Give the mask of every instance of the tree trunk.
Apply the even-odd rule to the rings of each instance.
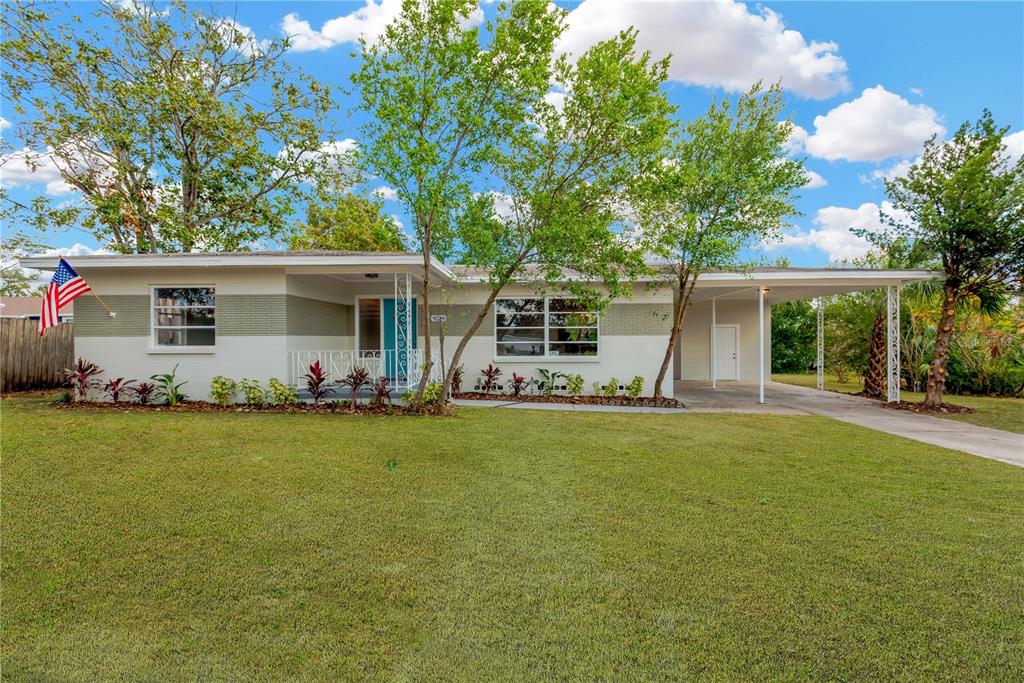
[[[943,288],[943,307],[936,335],[932,362],[926,388],[924,404],[928,406],[938,406],[943,403],[942,394],[947,374],[946,366],[948,362],[950,345],[953,335],[953,327],[955,316],[956,305],[960,295],[958,289],[946,283]]]
[[[423,274],[421,296],[423,308],[423,314],[420,320],[425,329],[424,340],[424,362],[422,373],[413,403],[414,407],[422,405],[423,395],[428,383],[433,364],[432,357],[432,344],[430,330],[430,251],[429,232],[425,231],[426,238],[423,242]],[[444,393],[440,401],[444,403]],[[418,330],[414,330],[413,334],[418,334]]]
[[[869,346],[869,352],[864,377],[864,396],[881,400],[887,398],[887,356],[886,352],[887,346],[887,333],[885,316],[880,310],[876,315],[872,329]]]
[[[442,397],[448,396],[455,373],[462,355],[469,342],[479,329],[499,294],[500,288],[492,290],[486,301],[481,307],[466,333],[461,337],[445,375],[441,393]],[[443,399],[434,410],[439,415],[444,414],[446,407]]]
[[[674,305],[673,322],[669,340],[658,375],[655,381],[654,398],[663,398],[662,386],[677,343],[691,294],[696,281],[696,277],[690,278],[690,272],[686,268],[680,273],[679,286],[679,296]]]

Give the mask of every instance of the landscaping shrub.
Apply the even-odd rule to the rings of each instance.
[[[453,393],[461,393],[464,376],[464,365],[460,364],[453,373],[452,378],[451,387]]]
[[[224,407],[235,402],[238,387],[235,381],[224,376],[218,375],[211,378],[210,393],[210,398],[212,402]]]
[[[604,396],[609,398],[617,396],[618,391],[619,381],[617,377],[612,377],[604,387]]]
[[[480,374],[483,376],[483,381],[482,388],[485,393],[491,393],[497,386],[498,380],[502,373],[501,369],[489,363],[488,366],[482,370]]]
[[[328,378],[321,365],[319,359],[309,366],[309,372],[302,377],[306,383],[306,388],[313,400],[315,405],[319,405],[325,396],[335,393],[335,389],[328,384]]]
[[[528,379],[513,372],[511,386],[512,396],[517,397],[521,394],[528,384]]]
[[[603,392],[601,382],[595,380],[592,384],[592,390],[594,396],[599,396],[603,395]]]
[[[188,397],[179,390],[188,382],[176,383],[176,373],[179,364],[176,364],[170,373],[153,375],[149,378],[153,380],[157,383],[157,390],[168,406],[176,406]]]
[[[150,382],[139,382],[139,383],[131,387],[130,388],[136,399],[141,405],[146,405],[150,403],[157,388],[155,384]]]
[[[102,369],[98,365],[79,357],[72,367],[63,371],[63,376],[65,383],[69,384],[74,390],[76,402],[86,400],[90,391],[99,386],[100,380],[96,376],[102,373]]]
[[[565,376],[566,382],[566,389],[570,396],[578,396],[582,393],[584,385],[584,380],[581,374],[569,374]]]
[[[122,393],[127,391],[134,382],[134,380],[125,380],[122,376],[108,381],[104,386],[104,393],[110,398],[113,403],[117,404],[120,400]]]
[[[266,404],[266,395],[259,381],[257,380],[244,378],[240,381],[239,385],[244,401],[247,405],[260,407]]]
[[[644,380],[642,376],[634,376],[631,382],[626,387],[626,395],[631,399],[637,399],[642,395],[644,387]]]
[[[268,383],[268,389],[266,393],[267,402],[271,405],[293,405],[299,402],[298,392],[294,386],[282,383],[278,378],[272,377]]]
[[[556,383],[559,378],[565,377],[564,373],[558,371],[541,368],[536,368],[541,377],[540,388],[543,392],[545,396],[552,396]]]
[[[393,390],[390,386],[387,378],[382,376],[377,379],[373,386],[373,396],[371,400],[371,404],[375,405],[383,403],[386,400],[389,405],[393,404],[391,395]]]
[[[341,385],[350,388],[351,404],[354,408],[357,402],[357,396],[359,389],[371,383],[371,379],[369,371],[364,367],[354,367],[340,382]]]

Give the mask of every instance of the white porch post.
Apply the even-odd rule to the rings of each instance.
[[[712,304],[711,337],[711,370],[712,388],[717,389],[717,338],[716,317],[717,297],[712,297]]]
[[[758,291],[759,293],[759,403],[765,403],[764,391],[765,379],[765,369],[764,365],[765,359],[765,342],[764,319],[764,295],[765,291],[764,287],[759,287]]]
[[[891,403],[900,401],[900,312],[900,286],[887,286],[887,401]]]
[[[817,319],[816,355],[817,390],[822,391],[824,388],[824,311],[825,301],[823,296],[816,299]]]

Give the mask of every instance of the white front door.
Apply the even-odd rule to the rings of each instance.
[[[738,380],[739,359],[738,334],[739,330],[737,325],[716,325],[715,331],[716,343],[717,380]]]

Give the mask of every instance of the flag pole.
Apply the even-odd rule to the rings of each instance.
[[[116,314],[109,308],[98,294],[94,291],[90,290],[90,292],[97,300],[100,304],[108,313],[109,317],[114,318],[116,317]]]

